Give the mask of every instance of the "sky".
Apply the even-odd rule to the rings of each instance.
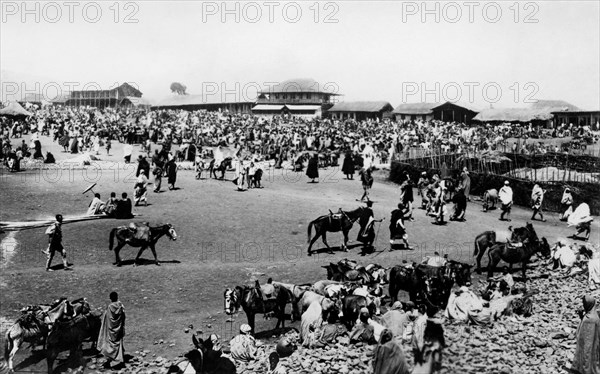
[[[174,81],[186,84],[188,93],[218,96],[226,99],[253,100],[258,87],[295,78],[313,78],[321,85],[330,85],[340,94],[339,101],[384,100],[395,106],[409,102],[461,101],[479,108],[496,107],[522,107],[538,99],[565,100],[583,109],[600,109],[600,0],[587,1],[498,1],[494,2],[380,1],[305,1],[289,2],[267,1],[155,1],[37,2],[1,1],[0,60],[3,99],[25,92],[38,92],[51,96],[60,91],[98,86],[107,89],[125,81],[136,85],[151,102],[158,102],[171,94],[169,86]]]

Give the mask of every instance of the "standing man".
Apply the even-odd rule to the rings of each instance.
[[[467,201],[470,201],[470,188],[471,182],[470,178],[469,173],[466,167],[464,167],[462,172],[461,175],[461,181],[459,187],[463,187],[465,198],[466,196]]]
[[[150,172],[150,165],[143,155],[139,155],[138,158],[138,165],[136,171],[136,177],[138,177],[141,171],[145,171],[145,175],[148,176],[150,175],[149,170]]]
[[[112,361],[116,361],[118,365],[124,363],[124,351],[123,340],[125,333],[125,313],[123,304],[119,301],[117,292],[112,291],[109,296],[111,302],[104,313],[97,344],[100,353],[106,357],[107,361],[104,366],[110,369]]]
[[[533,188],[531,198],[533,212],[531,220],[535,220],[536,215],[540,215],[541,221],[546,222],[543,216],[542,212],[542,208],[541,208],[545,191],[536,183]]]
[[[46,271],[50,272],[54,271],[50,267],[54,256],[56,251],[58,251],[62,254],[63,268],[65,270],[72,270],[69,266],[67,261],[66,252],[62,244],[62,223],[63,219],[62,215],[58,214],[55,216],[56,220],[45,232],[49,237],[49,243],[47,251],[41,251],[47,255]]]
[[[576,350],[571,368],[571,372],[582,374],[594,374],[600,372],[600,311],[596,305],[596,301],[592,295],[585,295],[583,298],[583,312],[582,319],[577,330],[576,339]]]
[[[318,165],[319,163],[318,158],[318,154],[315,152],[311,158],[309,159],[306,172],[307,177],[312,180],[308,183],[317,183],[319,182],[314,180],[319,178]]]
[[[153,173],[155,178],[154,183],[155,189],[154,187],[154,192],[156,193],[160,192],[162,181],[162,177],[164,172],[163,167],[164,167],[164,163],[163,159],[159,153],[158,150],[155,150],[155,154],[152,157],[152,163],[154,166]]]
[[[369,192],[372,187],[374,179],[372,175],[372,171],[370,167],[365,168],[363,167],[359,173],[360,175],[363,188],[364,192],[360,200],[362,202],[366,198],[367,204],[370,200],[369,195]]]
[[[394,251],[394,244],[395,240],[402,240],[405,246],[405,249],[411,249],[409,245],[407,240],[408,236],[407,235],[404,221],[405,217],[405,207],[402,203],[398,203],[398,208],[391,212],[391,219],[389,227],[390,233],[390,251]]]
[[[503,221],[505,220],[504,216],[507,215],[506,221],[510,221],[510,215],[511,207],[513,203],[513,191],[509,185],[509,181],[505,179],[504,185],[499,192],[499,198],[501,202],[501,208],[502,212],[499,219]]]
[[[177,166],[175,162],[175,158],[174,157],[170,157],[169,161],[165,164],[165,169],[167,177],[168,186],[169,190],[175,190],[175,185],[177,173]]]
[[[374,219],[374,214],[372,208],[373,202],[369,200],[366,203],[368,207],[364,209],[361,214],[358,221],[360,228],[357,238],[357,241],[363,243],[362,253],[365,254],[373,248],[373,243],[375,236],[374,223],[383,221],[381,220],[383,219],[377,220]]]

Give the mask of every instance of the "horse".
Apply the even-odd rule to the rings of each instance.
[[[330,263],[330,264],[326,266],[322,266],[322,268],[325,268],[327,272],[327,279],[336,281],[345,282],[350,282],[357,281],[363,284],[369,284],[374,282],[374,278],[362,267],[356,269],[346,270],[339,264]]]
[[[29,306],[21,310],[23,314],[7,331],[5,337],[5,358],[8,364],[8,369],[13,371],[13,360],[18,350],[23,342],[29,342],[32,349],[39,342],[45,349],[46,343],[46,337],[48,333],[49,326],[64,315],[68,313],[66,297],[61,299],[51,305],[45,305]]]
[[[225,357],[221,357],[220,351],[214,351],[212,343],[210,339],[202,340],[194,335],[191,340],[196,348],[184,354],[185,359],[170,367],[167,372],[169,374],[175,374],[192,373],[191,368],[196,373],[201,374],[205,373],[210,374],[236,374],[236,368],[232,361]]]
[[[474,243],[474,251],[473,256],[477,256],[476,263],[477,261],[477,267],[476,271],[479,275],[481,272],[481,260],[486,250],[487,250],[496,244],[501,244],[497,240],[495,231],[486,231],[476,236]],[[531,237],[532,240],[538,240],[535,230],[530,222],[527,222],[525,227],[522,227],[514,229],[510,225],[508,229],[511,233],[510,241],[519,243]]]
[[[330,300],[333,304],[334,309],[338,311],[342,310],[341,298],[330,298],[324,295],[322,295],[312,291],[306,291],[302,297],[299,303],[299,307],[302,314],[308,309],[313,302],[317,302],[322,304],[325,299]]]
[[[420,264],[413,268],[404,266],[394,266],[390,271],[389,290],[390,302],[391,306],[397,299],[397,295],[400,290],[408,291],[410,300],[417,303],[422,302],[426,304],[429,310],[445,308],[452,288],[455,282],[461,285],[465,285],[470,284],[470,266],[455,262],[444,266],[438,267]]]
[[[292,297],[292,317],[291,321],[300,320],[299,303],[304,293],[310,289],[312,285],[296,285],[292,284],[273,281],[272,284],[274,285],[278,285],[287,289],[291,293]]]
[[[156,242],[165,234],[173,241],[177,240],[177,234],[172,224],[167,224],[149,228],[149,240],[139,239],[135,238],[131,230],[126,226],[117,227],[111,230],[109,240],[109,250],[112,251],[114,242],[115,234],[118,242],[117,246],[114,248],[116,261],[115,261],[114,265],[121,266],[121,259],[119,255],[120,250],[127,244],[133,247],[141,247],[134,261],[134,266],[136,266],[141,255],[149,246],[154,256],[155,264],[160,267],[155,248]]]
[[[70,350],[70,357],[75,353],[81,356],[82,343],[87,339],[92,340],[92,346],[95,347],[97,342],[101,326],[101,315],[96,313],[89,313],[80,315],[63,322],[57,320],[48,334],[47,343],[47,358],[48,374],[52,374],[53,364],[56,358],[61,351]]]
[[[333,217],[336,215],[323,215],[314,220],[309,223],[307,232],[309,245],[308,250],[308,256],[312,256],[311,248],[315,241],[322,236],[322,240],[331,254],[332,251],[326,240],[326,232],[336,232],[343,231],[344,240],[343,249],[347,251],[348,234],[353,225],[354,222],[358,219],[365,208],[364,207],[360,207],[351,211],[341,211],[340,218]],[[316,233],[314,238],[311,239],[311,230],[314,225]]]
[[[550,247],[545,237],[538,241],[534,231],[535,238],[528,238],[522,242],[522,246],[518,247],[514,247],[507,243],[498,243],[491,247],[488,252],[489,261],[488,270],[488,279],[493,277],[494,269],[501,259],[502,260],[511,265],[517,263],[522,263],[522,275],[525,282],[526,282],[526,268],[527,264],[533,255],[539,252],[544,257],[549,257],[550,253]]]
[[[358,319],[360,312],[361,308],[367,308],[372,316],[376,311],[376,307],[373,302],[369,303],[368,299],[364,296],[356,295],[348,295],[343,298],[342,303],[342,311],[343,319],[344,323],[350,331]]]
[[[275,329],[280,327],[285,328],[285,308],[287,304],[293,302],[293,295],[287,288],[273,284],[276,294],[274,299],[263,300],[262,293],[258,284],[252,287],[246,286],[237,286],[233,289],[227,288],[224,293],[224,309],[226,314],[230,315],[238,312],[240,307],[243,309],[247,316],[248,324],[254,332],[256,314],[265,314],[274,313],[278,320]]]
[[[214,175],[214,179],[219,179],[223,181],[226,170],[232,167],[232,157],[226,157],[226,158],[222,160],[220,164],[215,168],[215,159],[212,159],[209,165],[209,177],[213,177]],[[221,173],[221,177],[217,178],[216,172],[218,171],[222,172]]]

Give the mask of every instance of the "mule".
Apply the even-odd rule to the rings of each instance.
[[[517,263],[522,263],[522,275],[525,282],[527,281],[526,274],[526,267],[532,256],[537,253],[541,253],[542,256],[546,258],[550,256],[550,247],[545,237],[540,241],[527,238],[520,247],[514,247],[507,243],[498,243],[491,247],[488,252],[489,261],[488,270],[488,279],[493,277],[494,269],[501,260],[511,265]]]
[[[308,250],[308,255],[311,256],[312,254],[311,250],[314,243],[320,236],[330,253],[333,253],[327,242],[326,237],[326,232],[337,232],[342,231],[344,239],[342,250],[347,251],[348,234],[354,223],[358,219],[365,208],[364,207],[360,207],[351,211],[341,211],[339,219],[333,216],[335,215],[323,215],[314,220],[309,223],[307,232],[308,234],[308,241],[309,245]],[[311,231],[313,226],[315,227],[316,234],[311,240]]]
[[[50,325],[63,316],[68,313],[67,305],[68,305],[66,298],[62,298],[51,305],[28,306],[22,310],[23,315],[7,330],[5,337],[5,352],[4,356],[7,362],[9,370],[14,370],[13,361],[15,356],[23,342],[29,342],[32,349],[38,344],[46,348],[46,339]]]
[[[231,168],[232,166],[232,157],[227,157],[221,161],[220,165],[215,168],[214,165],[215,163],[215,159],[211,160],[210,164],[209,165],[209,177],[216,179],[223,180],[225,175],[226,170]],[[218,171],[221,172],[221,177],[217,178],[216,172]]]
[[[474,243],[474,251],[473,256],[477,256],[476,260],[477,264],[476,273],[481,274],[481,260],[486,251],[494,245],[502,243],[497,242],[497,237],[495,231],[486,231],[476,236]],[[516,243],[522,242],[528,238],[538,241],[537,235],[533,226],[530,222],[527,222],[525,227],[522,227],[514,229],[510,225],[508,229],[511,233],[510,241]]]
[[[330,264],[326,266],[322,266],[322,268],[325,268],[327,272],[327,279],[336,281],[345,282],[360,282],[363,284],[370,284],[374,282],[374,278],[366,271],[364,267],[360,267],[356,269],[348,270],[341,269],[339,264],[330,263]]]
[[[291,321],[293,322],[300,319],[301,315],[299,308],[299,304],[301,299],[305,292],[309,290],[312,287],[309,285],[297,285],[279,282],[273,281],[273,285],[278,285],[287,289],[291,293],[292,299],[292,317]]]
[[[133,247],[141,247],[134,261],[134,266],[137,266],[137,262],[144,251],[145,251],[149,246],[153,254],[156,266],[160,266],[155,249],[155,244],[162,236],[166,235],[173,241],[177,240],[177,234],[172,224],[167,224],[154,227],[150,227],[149,240],[139,239],[135,238],[131,230],[126,226],[117,227],[111,230],[109,240],[109,250],[113,251],[114,239],[116,235],[117,245],[114,249],[115,255],[115,261],[114,265],[121,266],[120,250],[127,244]]]
[[[445,308],[452,288],[455,282],[460,281],[461,285],[466,285],[470,283],[470,266],[455,262],[458,266],[451,263],[447,266],[436,267],[423,264],[419,264],[413,268],[404,266],[396,266],[391,269],[390,274],[389,292],[391,306],[397,299],[397,295],[400,290],[408,291],[410,300],[416,303],[423,303],[427,306],[429,311]]]
[[[66,321],[56,321],[49,334],[47,340],[47,358],[48,374],[52,374],[54,362],[59,353],[66,350],[70,350],[70,358],[75,354],[81,359],[83,342],[88,339],[92,342],[92,347],[96,347],[97,342],[101,326],[101,314],[89,313],[74,317]]]
[[[288,303],[292,303],[293,297],[290,291],[283,287],[273,284],[276,295],[274,299],[263,300],[262,293],[258,284],[252,287],[246,286],[237,286],[233,289],[226,289],[224,293],[224,310],[227,315],[231,315],[237,313],[241,307],[247,315],[248,323],[254,333],[255,325],[255,314],[267,314],[274,313],[277,319],[276,329],[280,327],[285,328],[285,308]]]
[[[370,303],[366,297],[358,295],[349,295],[344,297],[342,301],[342,318],[343,322],[350,331],[354,325],[355,325],[360,313],[361,308],[367,308],[372,316],[376,311],[376,307],[374,303]]]
[[[194,373],[201,374],[236,374],[236,368],[234,364],[230,359],[221,356],[220,351],[213,350],[213,346],[210,339],[203,340],[192,335],[192,342],[196,348],[184,354],[185,359],[170,367],[167,373],[172,374]]]
[[[338,311],[342,311],[342,304],[340,298],[330,298],[312,291],[308,291],[304,293],[304,294],[299,304],[300,309],[302,314],[308,309],[313,302],[317,302],[322,305],[327,299],[333,304],[333,308]]]
[[[483,211],[486,212],[489,210],[496,209],[496,205],[498,201],[498,191],[495,189],[489,189],[484,193],[483,200]]]

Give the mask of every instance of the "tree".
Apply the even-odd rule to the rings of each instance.
[[[186,92],[187,87],[183,84],[178,82],[173,82],[172,84],[171,82],[170,88],[171,92],[175,93],[179,95],[184,95],[188,94]]]

